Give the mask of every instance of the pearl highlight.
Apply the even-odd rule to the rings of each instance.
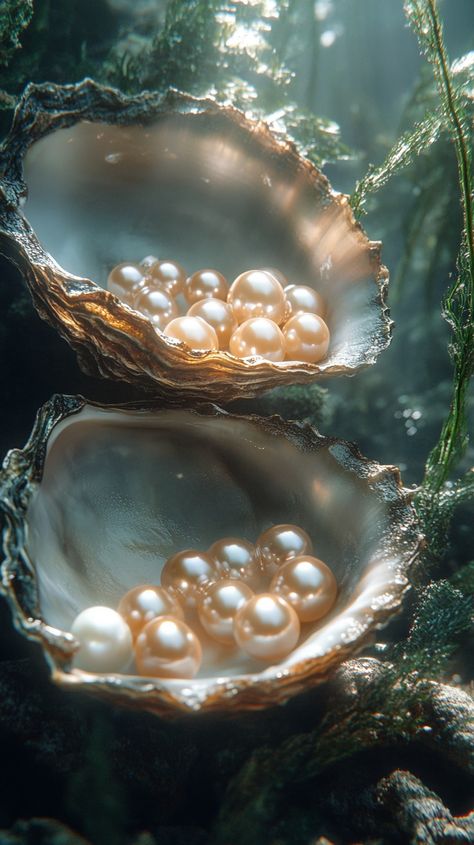
[[[139,585],[128,591],[122,598],[117,609],[130,629],[134,640],[146,624],[158,616],[170,615],[180,619],[184,618],[181,606],[175,597],[163,587],[152,585]]]
[[[278,326],[271,320],[264,317],[256,317],[247,320],[239,326],[230,339],[229,349],[232,354],[239,358],[259,356],[271,361],[283,361],[285,354],[284,337]]]
[[[317,363],[325,357],[328,349],[330,337],[328,328],[324,320],[319,315],[308,313],[300,313],[289,319],[283,328],[283,332],[287,355],[290,359],[305,361],[309,363]]]
[[[193,678],[200,668],[202,657],[202,648],[196,635],[184,621],[170,616],[162,616],[148,623],[137,637],[135,653],[137,669],[141,675],[165,678]]]
[[[224,276],[217,271],[209,269],[205,269],[196,272],[187,279],[185,285],[184,294],[187,302],[191,305],[205,298],[210,298],[222,300],[226,300],[228,292],[228,284]]]
[[[264,270],[250,270],[241,274],[235,279],[229,291],[228,302],[232,307],[238,323],[242,323],[247,320],[254,317],[265,317],[278,324],[285,319],[285,297],[282,286],[271,272]]]
[[[208,549],[208,555],[216,565],[220,576],[229,579],[238,579],[255,587],[259,579],[259,565],[257,553],[254,544],[237,538],[229,537],[216,542]]]
[[[194,316],[181,316],[174,319],[169,323],[164,330],[164,334],[169,337],[176,339],[189,346],[192,350],[205,351],[217,351],[219,347],[217,335],[214,329],[200,317]]]
[[[145,276],[138,264],[128,263],[122,263],[114,267],[109,274],[107,282],[107,287],[109,291],[124,301],[130,304],[133,292],[141,285],[145,282]]]
[[[297,643],[300,632],[300,624],[297,614],[290,604],[282,596],[265,593],[253,597],[238,610],[234,623],[234,635],[237,643],[244,652],[257,659],[268,661],[279,660],[287,656]]]
[[[80,644],[79,652],[74,656],[74,666],[89,672],[102,673],[119,672],[124,669],[131,659],[132,655],[132,634],[127,624],[118,612],[108,607],[102,606],[93,606],[84,610],[77,616],[72,625],[71,632]]]
[[[273,577],[270,587],[271,591],[276,593],[286,599],[293,607],[301,622],[310,622],[318,620],[324,616],[333,608],[337,595],[337,582],[332,572],[327,565],[317,558],[307,555],[303,555],[295,558],[282,565]]]
[[[178,552],[167,560],[161,574],[161,581],[163,586],[174,593],[189,607],[195,607],[197,598],[203,589],[218,578],[217,568],[210,556],[206,554],[193,549]]]
[[[198,600],[197,606],[199,619],[203,627],[209,635],[219,642],[226,644],[234,644],[233,625],[237,611],[255,594],[247,584],[235,580],[225,579],[209,586]]]
[[[237,322],[229,304],[219,299],[213,298],[206,298],[194,303],[188,311],[188,316],[198,317],[202,319],[214,329],[218,340],[219,349],[224,350],[228,349],[231,336],[237,327]]]

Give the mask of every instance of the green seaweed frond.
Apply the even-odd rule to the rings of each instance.
[[[466,418],[466,397],[474,366],[474,243],[473,184],[469,113],[459,87],[454,84],[444,44],[442,28],[435,0],[405,0],[405,10],[409,21],[416,33],[421,47],[432,66],[440,97],[443,119],[454,145],[458,171],[464,224],[457,266],[457,274],[446,295],[443,306],[443,313],[452,330],[450,352],[454,366],[453,388],[450,409],[441,431],[439,439],[427,459],[425,476],[418,500],[418,506],[421,514],[428,518],[429,527],[435,525],[443,505],[443,489],[464,452],[468,441]]]
[[[4,0],[0,5],[0,66],[6,66],[16,50],[21,47],[20,37],[23,31],[29,24],[33,15],[33,4],[32,0]]]

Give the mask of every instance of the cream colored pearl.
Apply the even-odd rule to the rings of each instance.
[[[198,638],[185,622],[171,616],[162,616],[148,623],[137,637],[135,649],[136,664],[139,674],[146,676],[169,678],[193,678],[199,670],[202,658],[202,649]]]
[[[132,634],[127,624],[118,612],[108,607],[100,606],[94,606],[86,609],[77,616],[72,625],[71,632],[81,645],[74,659],[74,666],[89,672],[102,673],[119,672],[126,667],[132,656]]]
[[[285,297],[282,286],[270,272],[263,270],[245,271],[235,279],[229,291],[228,302],[232,307],[238,323],[242,323],[247,320],[254,317],[265,317],[277,323],[283,322],[285,315]]]
[[[280,596],[268,593],[254,596],[239,609],[234,620],[234,635],[237,643],[242,650],[253,657],[267,661],[279,660],[288,655],[297,643],[300,632],[300,624],[297,614],[288,602]]]
[[[305,554],[289,561],[281,566],[273,578],[269,589],[285,598],[292,606],[302,622],[310,622],[320,619],[330,611],[334,604],[337,594],[337,582],[332,572],[327,565],[317,558]]]
[[[284,338],[278,326],[272,320],[262,317],[257,317],[248,320],[240,325],[233,334],[230,340],[229,348],[231,353],[238,358],[243,358],[259,356],[271,361],[283,361],[285,354],[285,347]]]
[[[272,527],[261,534],[256,543],[257,552],[263,572],[271,577],[281,565],[291,559],[304,554],[310,554],[312,550],[312,542],[308,535],[301,527],[291,524],[280,524]]]
[[[210,636],[220,642],[230,644],[234,642],[233,625],[235,616],[240,607],[254,595],[253,591],[247,584],[234,580],[225,579],[210,585],[198,600],[198,613],[201,624]]]
[[[168,559],[163,568],[161,575],[162,585],[176,594],[183,603],[189,607],[195,606],[197,597],[203,589],[218,578],[218,569],[208,554],[190,549],[179,552]]]
[[[286,349],[286,356],[287,360],[303,361],[311,363],[319,362],[326,356],[330,339],[329,329],[323,319],[316,314],[302,313],[291,318],[283,328],[283,332]]]
[[[301,313],[313,313],[323,317],[325,313],[325,304],[323,298],[316,290],[311,287],[302,285],[293,285],[285,286],[284,291],[289,307],[289,318]]]
[[[169,323],[164,330],[164,334],[169,337],[177,339],[184,343],[193,350],[208,351],[217,351],[219,347],[217,335],[213,327],[201,318],[194,316],[181,316],[174,319]]]
[[[255,546],[250,542],[236,538],[228,537],[215,542],[208,550],[209,557],[214,561],[221,576],[227,579],[238,579],[255,587],[259,579],[260,568]]]
[[[183,268],[177,262],[169,261],[157,261],[147,270],[147,277],[154,286],[163,287],[174,297],[183,292],[186,279],[186,274]]]
[[[135,639],[144,626],[153,619],[161,616],[168,615],[183,619],[183,610],[175,597],[162,587],[151,585],[139,585],[128,591],[122,598],[118,606],[118,611],[129,627]]]
[[[217,271],[210,269],[204,269],[194,273],[186,280],[184,294],[187,302],[191,305],[205,298],[211,298],[221,300],[226,300],[228,293],[228,284],[224,276]]]
[[[237,323],[230,305],[222,300],[213,298],[207,298],[194,303],[188,311],[188,316],[200,317],[213,328],[216,333],[219,344],[219,349],[224,350],[228,349],[230,339],[232,334],[237,327]]]
[[[164,330],[171,320],[178,316],[179,310],[177,303],[164,289],[151,289],[147,287],[143,287],[138,290],[133,298],[133,307],[142,313],[152,321],[155,327]]]
[[[115,266],[110,273],[108,277],[107,286],[108,290],[124,301],[130,304],[132,294],[138,287],[144,283],[145,279],[144,275],[140,267],[136,264],[127,262]]]
[[[160,260],[156,256],[148,255],[140,261],[139,265],[145,273],[149,272],[152,266],[153,266]]]

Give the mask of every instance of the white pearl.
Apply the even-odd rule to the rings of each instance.
[[[81,645],[74,659],[74,666],[87,671],[99,673],[119,672],[125,668],[132,656],[132,635],[130,629],[119,613],[109,607],[99,606],[93,606],[82,611],[75,619],[71,628],[71,632]]]

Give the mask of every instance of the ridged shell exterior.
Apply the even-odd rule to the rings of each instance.
[[[87,80],[73,86],[30,85],[19,103],[10,133],[0,153],[0,247],[23,271],[39,313],[74,347],[84,371],[120,380],[164,394],[179,390],[181,396],[222,402],[252,396],[273,387],[341,374],[352,374],[373,362],[390,341],[391,326],[385,301],[388,274],[380,259],[380,243],[370,241],[354,218],[346,196],[333,192],[325,176],[300,154],[292,142],[276,138],[264,123],[252,121],[239,111],[208,99],[198,99],[172,90],[164,97],[150,91],[131,98]],[[323,284],[322,292],[329,302],[331,343],[327,358],[319,364],[287,362],[274,363],[260,359],[241,361],[226,353],[196,353],[156,332],[150,322],[102,287],[110,266],[102,268],[102,279],[71,274],[38,238],[29,220],[28,187],[24,181],[23,162],[33,144],[61,130],[75,130],[85,122],[119,132],[133,126],[135,134],[171,122],[179,138],[182,131],[188,141],[184,156],[190,174],[204,166],[201,182],[212,185],[203,202],[213,206],[213,166],[228,184],[227,207],[203,231],[212,267],[212,242],[223,245],[218,221],[230,228],[242,257],[238,273],[248,268],[247,247],[261,221],[261,254],[272,267],[290,260],[306,273],[305,284]],[[245,202],[240,209],[242,172],[258,222],[248,221]],[[59,209],[55,227],[63,240],[69,235]],[[116,171],[119,182],[131,178],[120,166]],[[210,156],[198,152],[201,143],[210,145]],[[141,256],[122,256],[117,252],[116,260],[138,260]],[[62,182],[59,169],[50,184]],[[53,200],[45,195],[44,208]],[[236,274],[234,266],[222,269]],[[177,254],[160,256],[180,259]],[[117,231],[117,251],[121,239]]]
[[[0,477],[0,504],[5,524],[1,588],[10,605],[16,627],[27,637],[40,643],[56,683],[67,688],[90,691],[121,704],[167,716],[185,712],[257,709],[280,703],[322,681],[333,668],[366,643],[376,628],[385,623],[399,607],[408,584],[407,572],[422,543],[411,501],[411,492],[403,489],[397,468],[377,464],[364,458],[354,445],[318,434],[312,427],[278,418],[240,417],[227,414],[214,406],[206,406],[197,411],[175,411],[186,416],[186,425],[209,426],[212,433],[218,424],[224,443],[235,444],[237,434],[245,429],[260,445],[267,444],[270,452],[278,441],[284,450],[295,449],[302,455],[306,467],[312,459],[325,468],[328,490],[337,493],[334,500],[325,492],[324,477],[316,472],[314,489],[329,520],[334,503],[349,497],[347,514],[358,511],[359,502],[365,502],[364,530],[371,548],[368,558],[359,541],[348,553],[349,575],[345,593],[323,630],[324,644],[312,635],[281,664],[248,673],[227,676],[219,670],[218,676],[199,678],[192,681],[163,681],[129,675],[95,675],[71,669],[70,662],[75,649],[73,637],[67,631],[52,627],[43,619],[38,589],[41,578],[37,561],[30,559],[28,548],[28,512],[44,475],[51,436],[80,421],[81,415],[88,414],[95,426],[117,414],[130,427],[145,414],[147,422],[166,410],[155,403],[140,408],[129,406],[114,409],[88,404],[81,397],[55,396],[40,410],[30,440],[24,449],[10,451]]]

